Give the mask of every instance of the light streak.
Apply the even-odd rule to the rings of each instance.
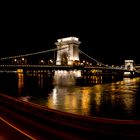
[[[10,126],[17,131],[21,133],[29,138],[33,140],[37,140],[38,139],[34,138],[21,130],[16,127],[1,117],[0,116],[0,120],[4,122],[5,123]]]

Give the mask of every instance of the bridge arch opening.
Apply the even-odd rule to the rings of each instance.
[[[61,65],[66,66],[68,63],[68,55],[65,51],[63,54],[62,52],[61,59]]]
[[[125,60],[125,69],[132,71],[134,70],[134,60]]]
[[[81,42],[80,43],[79,38],[75,37],[68,37],[64,38],[58,39],[56,43],[55,44],[57,47],[57,52],[56,61],[56,65],[73,65],[75,61],[79,61],[79,46]]]
[[[124,76],[129,76],[135,73],[133,72],[134,70],[134,60],[125,60],[125,69],[130,71],[126,72],[124,72]],[[132,72],[131,73],[131,71],[132,71]]]

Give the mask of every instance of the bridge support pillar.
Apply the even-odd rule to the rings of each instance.
[[[58,39],[56,43],[55,43],[57,46],[57,54],[56,65],[73,65],[74,61],[79,61],[79,50],[78,48],[80,43],[81,43],[78,38],[74,37],[68,37],[66,38]]]
[[[125,60],[125,69],[129,71],[125,72],[124,71],[124,76],[129,76],[127,77],[131,76],[134,76],[135,72],[134,71],[134,60]]]

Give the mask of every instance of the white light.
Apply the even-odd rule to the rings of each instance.
[[[130,63],[131,61],[131,63],[135,61],[133,60],[125,60],[125,62]]]
[[[56,106],[57,100],[57,89],[55,88],[54,87],[52,96],[53,102]]]
[[[60,42],[73,41],[71,40],[79,41],[79,38],[75,37],[68,37],[66,38],[59,39],[56,41]]]
[[[124,75],[130,75],[132,73],[128,72],[124,72]]]

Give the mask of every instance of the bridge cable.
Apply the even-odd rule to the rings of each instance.
[[[41,54],[54,51],[59,50],[61,50],[66,48],[68,47],[63,47],[65,48],[56,48],[48,50],[37,52],[24,54],[22,55],[13,56],[0,58],[0,60],[4,60],[18,58],[27,56],[38,55],[36,54]],[[106,66],[106,65],[102,63],[91,57],[79,49],[79,52],[83,53],[85,55],[97,63],[102,64],[100,65]]]
[[[61,50],[66,48],[68,47],[63,47],[65,48],[58,48],[60,49],[56,48],[52,49],[38,52],[30,53],[25,54],[21,55],[13,56],[0,58],[0,60],[4,60],[18,58],[27,56],[38,55],[36,54],[41,54],[54,51],[59,50]]]
[[[34,55],[45,53],[57,50],[55,49],[49,49],[51,50],[47,50],[38,52],[25,54],[16,56],[5,57],[1,58],[0,59],[1,60],[9,59],[22,57]]]
[[[100,62],[88,55],[79,49],[79,52],[83,53],[83,54],[91,59],[97,63],[103,65],[101,66],[106,66],[107,68],[107,65]]]

